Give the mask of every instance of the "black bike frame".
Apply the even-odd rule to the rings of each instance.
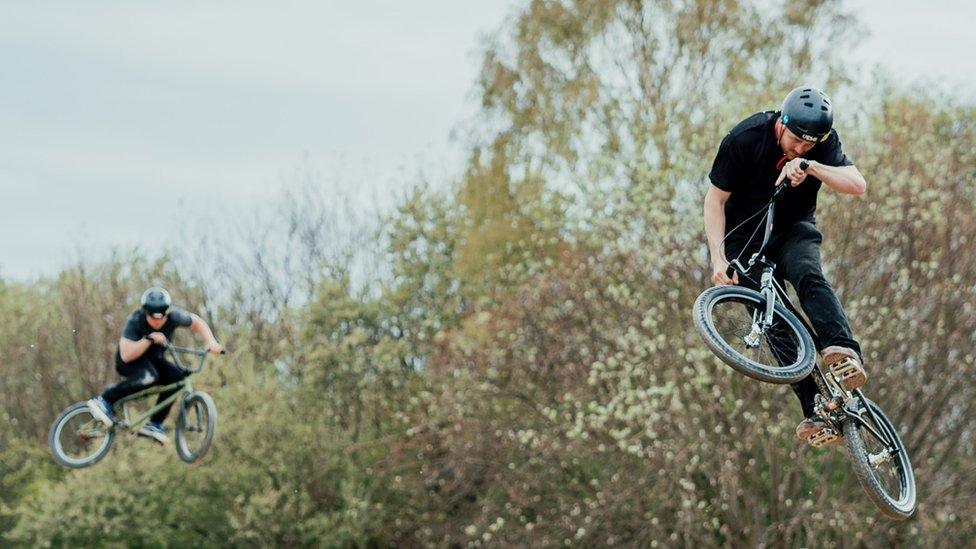
[[[730,279],[735,272],[744,278],[754,266],[761,265],[763,269],[760,281],[760,291],[766,298],[766,308],[761,324],[763,333],[772,323],[776,298],[781,299],[786,307],[794,314],[804,328],[818,341],[816,333],[789,298],[784,288],[777,283],[774,276],[775,264],[766,260],[763,253],[771,238],[776,202],[790,185],[784,180],[776,188],[767,206],[765,228],[762,244],[757,252],[753,254],[745,266],[737,258],[729,263],[726,274]],[[834,409],[834,411],[841,410],[844,415],[856,421],[878,439],[883,441],[891,448],[890,452],[901,452],[901,446],[873,428],[854,410],[849,410],[844,405]],[[835,400],[839,397],[829,386],[834,385],[840,389],[840,384],[830,384],[821,370],[815,367],[811,373],[818,387],[824,395],[832,395]],[[833,428],[839,429],[842,422],[830,417],[829,410],[821,415],[827,422],[836,423]],[[867,414],[875,425],[882,425],[866,403],[864,407]],[[863,403],[867,400],[858,388],[850,393]],[[809,165],[805,161],[800,164],[801,170],[806,170]]]
[[[759,283],[760,291],[766,298],[766,306],[762,319],[754,319],[753,332],[748,337],[755,340],[772,325],[776,300],[780,299],[792,311],[811,335],[815,333],[802,317],[782,287],[777,283],[773,274],[775,270],[775,264],[766,260],[763,253],[771,238],[776,202],[789,185],[784,182],[777,186],[767,206],[765,228],[762,244],[757,252],[755,252],[744,267],[738,257],[729,263],[726,274],[730,279],[736,271],[743,277],[747,277],[754,266],[761,265],[763,269]],[[804,169],[808,166],[804,161],[800,167]]]
[[[759,250],[751,257],[746,266],[742,265],[738,258],[734,259],[729,265],[726,271],[726,276],[731,277],[736,271],[745,277],[753,266],[758,263],[771,270],[776,266],[766,261],[762,254],[765,248],[768,244],[772,233],[775,209],[775,203],[789,185],[784,182],[777,186],[767,206],[765,229],[762,244]],[[804,162],[801,167],[805,166]]]

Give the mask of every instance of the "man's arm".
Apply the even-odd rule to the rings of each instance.
[[[136,341],[121,337],[119,343],[119,351],[122,361],[128,364],[143,355],[149,348],[153,342],[147,339],[143,339]]]
[[[831,166],[812,161],[806,171],[822,181],[825,185],[838,192],[844,194],[858,195],[863,194],[866,190],[866,182],[863,176],[858,169],[854,165],[844,166]]]
[[[738,283],[738,278],[736,272],[731,279],[725,274],[728,262],[725,256],[723,240],[725,235],[725,225],[726,221],[724,207],[732,193],[724,191],[714,185],[710,185],[705,197],[703,210],[705,229],[710,255],[713,273],[713,283],[720,285]]]
[[[191,317],[192,321],[189,328],[200,341],[204,342],[208,349],[214,353],[218,353],[222,350],[222,346],[216,340],[210,328],[205,321],[197,315],[191,313]]]

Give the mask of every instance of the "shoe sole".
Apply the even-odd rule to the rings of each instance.
[[[137,432],[137,436],[148,438],[162,446],[165,446],[168,442],[169,438],[165,435],[159,435],[141,431]]]
[[[88,401],[87,403],[88,409],[91,414],[94,418],[102,423],[107,427],[110,427],[114,425],[113,421],[98,405]]]
[[[830,427],[826,427],[807,437],[807,442],[812,446],[816,448],[831,445],[838,445],[842,443],[843,437],[838,435]]]
[[[849,356],[839,355],[830,355],[824,359],[827,362],[829,371],[839,380],[841,381],[848,390],[853,390],[862,386],[866,381],[867,377],[866,372],[856,359]]]

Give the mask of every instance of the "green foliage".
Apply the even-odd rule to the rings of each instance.
[[[380,440],[353,445],[347,430],[331,427],[329,407],[314,405],[312,399],[302,395],[304,388],[284,389],[277,375],[252,364],[244,353],[215,361],[212,369],[195,385],[217,396],[219,432],[211,455],[200,466],[188,467],[174,457],[171,445],[166,452],[147,442],[124,437],[101,465],[68,474],[63,482],[51,483],[24,496],[14,515],[18,522],[6,538],[12,543],[66,545],[219,546],[318,545],[323,538],[340,545],[371,539],[381,541],[393,534],[380,529],[384,517],[395,511],[398,499],[387,474],[369,469],[389,452]]]
[[[5,532],[16,523],[16,515],[13,510],[19,502],[36,495],[49,483],[59,481],[63,476],[63,472],[50,458],[44,448],[29,443],[25,440],[11,437],[10,441],[0,448],[0,532]]]
[[[33,285],[9,284],[0,289],[0,308],[6,315],[0,326],[0,434],[0,444],[10,435],[42,439],[50,423],[68,401],[87,398],[116,378],[113,359],[121,328],[129,314],[138,307],[138,299],[145,288],[153,284],[166,285],[180,303],[192,310],[199,294],[181,280],[166,257],[151,262],[134,254],[127,256],[118,255],[99,265],[80,264],[64,271],[56,279],[40,281]]]

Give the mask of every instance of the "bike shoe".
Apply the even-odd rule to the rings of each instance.
[[[137,435],[146,437],[151,439],[162,445],[167,444],[169,440],[164,428],[159,423],[149,422],[140,429],[137,433]]]
[[[822,352],[824,363],[828,369],[837,379],[843,383],[848,390],[853,390],[858,388],[866,382],[867,376],[866,372],[857,353],[850,349],[845,347],[835,346],[826,347]]]
[[[843,441],[843,437],[834,432],[823,420],[817,417],[812,417],[804,420],[796,427],[796,436],[798,440],[808,443],[812,446],[817,447],[828,445],[838,445]]]
[[[90,412],[94,418],[102,423],[107,427],[111,427],[114,423],[114,417],[111,405],[101,396],[96,396],[86,402],[87,405]]]

